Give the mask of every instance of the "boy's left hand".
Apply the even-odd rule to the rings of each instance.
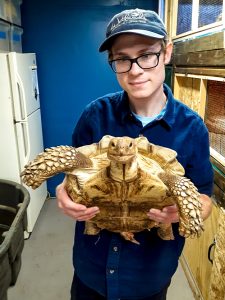
[[[156,222],[163,223],[175,223],[179,222],[179,215],[177,206],[174,204],[175,205],[165,207],[161,210],[153,208],[149,210],[148,214],[147,212],[148,217]]]
[[[148,217],[156,222],[165,223],[175,223],[179,222],[179,212],[177,207],[174,203],[174,205],[165,207],[161,210],[153,208],[149,210],[148,214],[147,212]],[[202,215],[202,219],[205,220],[210,216],[212,210],[212,206],[213,206],[211,198],[204,194],[200,194],[199,202],[200,201],[202,205],[201,213]]]

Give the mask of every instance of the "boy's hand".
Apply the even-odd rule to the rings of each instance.
[[[78,221],[86,221],[92,218],[98,213],[99,213],[99,208],[97,207],[91,207],[87,208],[85,205],[74,203],[68,195],[66,191],[64,182],[57,186],[56,191],[56,197],[58,202],[58,206],[62,211],[65,214]]]
[[[157,222],[162,223],[175,223],[179,222],[179,216],[178,209],[176,205],[174,205],[165,207],[162,210],[151,208],[147,214],[149,217],[151,219]]]

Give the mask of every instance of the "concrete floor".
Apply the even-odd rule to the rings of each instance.
[[[74,220],[64,216],[58,209],[55,199],[48,199],[45,204],[32,234],[29,239],[25,241],[25,246],[22,255],[22,267],[16,285],[8,290],[8,300],[69,300],[69,291],[73,272],[71,258],[74,229]],[[168,292],[167,300],[194,300],[193,296],[181,267],[179,266],[177,271],[174,276]]]

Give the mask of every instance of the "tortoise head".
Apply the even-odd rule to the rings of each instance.
[[[107,153],[108,157],[111,161],[114,161],[125,164],[126,163],[130,162],[136,156],[137,152],[137,146],[135,141],[136,140],[129,137],[115,137],[110,140]]]

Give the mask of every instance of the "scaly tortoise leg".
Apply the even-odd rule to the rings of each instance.
[[[85,227],[84,234],[91,235],[97,235],[100,231],[101,230],[94,222],[90,221],[85,221]]]
[[[69,146],[56,146],[58,147],[53,147],[45,149],[45,151],[37,155],[35,159],[31,161],[26,165],[25,165],[24,169],[21,173],[22,180],[26,185],[31,187],[35,189],[40,186],[42,182],[55,175],[63,172],[66,173],[77,168],[87,168],[92,167],[93,164],[90,158],[79,152],[76,148]]]
[[[160,176],[161,180],[168,186],[169,190],[173,196],[175,196],[176,203],[178,207],[179,211],[180,218],[179,223],[179,232],[181,236],[187,237],[191,236],[192,237],[199,236],[203,230],[203,221],[201,215],[201,203],[199,200],[199,195],[197,189],[191,181],[191,180],[185,177],[174,175],[170,173],[161,173]]]

